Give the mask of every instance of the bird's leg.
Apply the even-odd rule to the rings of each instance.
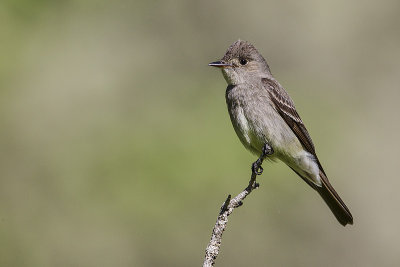
[[[252,174],[253,176],[260,175],[262,174],[263,170],[262,166],[261,166],[263,162],[266,157],[272,155],[274,152],[273,148],[266,143],[265,143],[262,149],[262,152],[259,158],[253,163],[251,168],[252,170]]]

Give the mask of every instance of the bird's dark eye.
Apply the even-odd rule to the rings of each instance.
[[[242,59],[239,60],[240,64],[242,65],[246,65],[248,61],[247,60],[242,58]]]

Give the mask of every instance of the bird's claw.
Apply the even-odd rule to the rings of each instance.
[[[261,175],[263,172],[263,168],[260,166],[258,166],[258,169],[256,171],[257,175]]]
[[[259,162],[254,162],[252,165],[252,172],[257,175],[261,175],[263,172],[263,168],[257,163]]]

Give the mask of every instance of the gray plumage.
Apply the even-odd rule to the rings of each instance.
[[[265,143],[271,146],[275,152],[269,158],[273,160],[278,159],[285,163],[305,181],[322,196],[340,223],[344,225],[353,223],[353,219],[349,210],[331,185],[317,157],[314,145],[308,132],[295,108],[293,101],[284,89],[273,77],[266,61],[253,45],[242,40],[238,40],[230,46],[221,61],[210,63],[211,66],[220,67],[228,85],[226,92],[226,101],[230,117],[235,131],[243,145],[254,154],[259,155]]]

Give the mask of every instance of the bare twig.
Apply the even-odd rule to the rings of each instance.
[[[274,150],[266,143],[262,148],[262,152],[259,158],[253,163],[251,168],[252,172],[251,178],[248,185],[242,192],[232,199],[231,200],[231,195],[229,195],[222,206],[218,216],[217,220],[213,229],[211,239],[206,249],[205,259],[204,260],[203,267],[209,267],[214,266],[216,259],[218,255],[222,240],[222,235],[225,229],[228,222],[228,216],[232,213],[235,208],[239,207],[243,204],[243,200],[253,191],[251,190],[258,188],[259,184],[255,182],[257,175],[262,175],[263,169],[261,166],[265,158],[273,154]]]
[[[243,200],[251,193],[253,189],[255,189],[260,185],[256,181],[257,172],[252,172],[252,175],[248,185],[242,192],[232,199],[231,200],[231,195],[229,195],[222,206],[220,211],[216,222],[212,232],[212,236],[210,241],[206,249],[205,259],[204,260],[203,267],[207,267],[214,266],[215,261],[218,255],[221,244],[222,239],[222,235],[227,225],[228,221],[228,216],[232,213],[235,208],[239,207],[243,204]]]

